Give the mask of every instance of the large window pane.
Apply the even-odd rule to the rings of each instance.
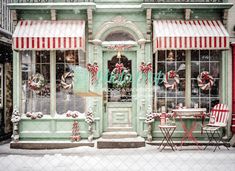
[[[37,51],[33,54],[32,51],[24,51],[20,53],[21,57],[22,85],[22,111],[23,113],[32,112],[30,113],[37,112],[41,112],[45,115],[46,114],[50,114],[50,55],[49,51]]]
[[[85,99],[79,96],[73,92],[73,88],[72,86],[74,82],[74,68],[78,67],[79,65],[79,58],[78,51],[57,51],[56,54],[56,108],[57,114],[63,114],[69,111],[78,111],[82,114],[85,110]],[[64,83],[69,86],[71,86],[71,88],[66,88],[66,86],[64,86]]]
[[[179,103],[185,103],[185,52],[184,50],[176,51],[171,50],[173,51],[158,51],[156,62],[157,71],[155,74],[155,82],[156,90],[155,88],[156,94],[157,105],[156,108],[157,112],[161,112],[162,105],[166,107],[167,112],[171,112]],[[167,72],[171,71],[172,69],[177,75],[178,73],[180,82],[181,83],[177,84],[176,88],[170,89],[172,88],[166,88],[164,82],[164,77]],[[173,85],[176,79],[172,78],[168,78],[167,82],[171,85]]]
[[[203,107],[207,108],[208,111],[215,105],[219,103],[219,99],[220,95],[219,93],[220,85],[220,70],[221,58],[222,54],[221,51],[217,51],[211,50],[212,51],[206,50],[203,50],[199,51],[191,51],[191,80],[191,98],[192,96],[191,103],[191,107],[193,107],[195,103],[199,104],[199,107]],[[198,86],[198,82],[197,78],[199,74],[204,71],[208,71],[211,76],[213,77],[214,81],[214,83],[209,90],[204,90]]]

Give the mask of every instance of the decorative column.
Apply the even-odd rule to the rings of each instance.
[[[231,130],[234,135],[235,133],[235,42],[234,42],[231,44],[232,48],[232,84],[233,82],[232,87],[232,117]]]

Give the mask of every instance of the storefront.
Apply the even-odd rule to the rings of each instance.
[[[142,143],[147,136],[148,128],[146,121],[146,113],[151,112],[161,113],[163,108],[170,112],[180,104],[186,107],[204,107],[209,112],[215,104],[224,103],[231,105],[231,93],[227,87],[232,85],[229,81],[231,73],[228,67],[230,59],[227,53],[229,46],[228,32],[220,21],[221,17],[218,11],[210,10],[211,14],[205,19],[197,10],[192,17],[186,20],[183,12],[185,8],[173,9],[172,14],[166,18],[167,9],[149,8],[147,4],[141,6],[129,5],[130,11],[126,11],[122,6],[114,5],[115,10],[111,11],[103,4],[99,2],[96,10],[93,3],[89,3],[79,11],[61,9],[53,10],[35,14],[33,10],[26,11],[27,15],[19,12],[18,15],[23,19],[18,21],[13,35],[14,63],[14,102],[15,110],[12,115],[17,117],[15,121],[14,140],[21,142],[25,141],[52,140],[66,141],[70,140],[75,128],[75,121],[79,121],[75,131],[81,139],[89,139],[88,145],[94,146],[94,141],[90,144],[93,138],[97,139],[101,137],[105,139],[142,137]],[[152,132],[153,139],[161,139],[162,135],[157,127],[159,120],[153,123]],[[176,131],[175,138],[183,137],[181,128]],[[204,136],[197,130],[194,134],[203,140]],[[41,16],[45,19],[39,20],[35,19]],[[204,75],[207,79],[204,84]],[[210,17],[216,14],[216,17]]]

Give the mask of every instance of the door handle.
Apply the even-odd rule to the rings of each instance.
[[[103,91],[103,96],[104,110],[105,114],[106,113],[107,101],[107,92],[105,91]]]

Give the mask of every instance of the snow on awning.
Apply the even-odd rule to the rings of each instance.
[[[85,21],[77,20],[61,20],[57,21],[45,20],[23,20],[18,22],[15,31],[13,35],[13,49],[18,50],[72,50],[81,49],[85,51]]]
[[[153,49],[155,53],[157,50],[176,49],[229,49],[229,35],[223,25],[220,21],[200,20],[191,20],[187,21],[181,20],[158,20],[153,22],[154,31],[153,32],[153,39],[154,45]]]

